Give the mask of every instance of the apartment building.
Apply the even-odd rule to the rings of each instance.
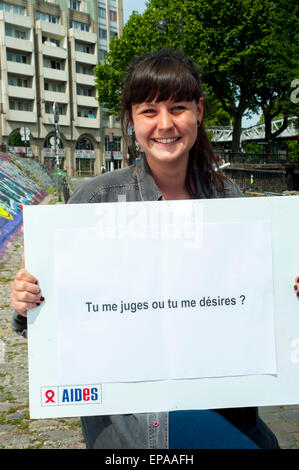
[[[95,88],[94,67],[99,61],[103,61],[112,36],[120,34],[123,26],[122,0],[63,0],[41,1],[10,0],[0,2],[0,73],[1,97],[0,140],[3,147],[14,153],[22,153],[28,157],[34,156],[51,168],[55,167],[58,155],[61,168],[67,169],[70,175],[93,175],[99,173],[103,164],[108,170],[120,167],[123,163],[123,152],[120,126],[115,118],[108,116],[106,110],[99,107]],[[55,132],[55,118],[57,123],[56,128],[59,133]]]

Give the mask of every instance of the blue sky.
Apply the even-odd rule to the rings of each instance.
[[[145,1],[141,0],[123,0],[124,24],[125,23],[126,23],[130,16],[133,11],[137,11],[142,14],[146,7],[145,3],[147,3]]]

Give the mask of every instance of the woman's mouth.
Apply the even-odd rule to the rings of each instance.
[[[174,137],[172,138],[153,138],[154,141],[158,143],[167,144],[171,144],[178,141],[181,138],[179,137]]]

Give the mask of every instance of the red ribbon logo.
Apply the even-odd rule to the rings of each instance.
[[[54,395],[55,397],[55,392],[52,390],[50,389],[46,391],[45,396],[47,399],[47,401],[45,401],[45,404],[50,403],[48,402],[55,403],[55,401],[53,399]]]

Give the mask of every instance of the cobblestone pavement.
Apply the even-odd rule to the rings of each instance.
[[[29,419],[28,386],[27,340],[10,329],[12,310],[10,306],[10,284],[17,270],[22,267],[21,257],[23,250],[23,237],[21,232],[9,245],[4,258],[0,264],[0,449],[36,449],[40,448],[47,449],[73,449],[86,448],[82,436],[79,418],[33,420]]]
[[[22,267],[21,256],[23,249],[23,240],[22,233],[19,233],[7,248],[5,256],[0,262],[0,449],[82,449],[86,447],[82,437],[79,418],[29,420],[28,395],[27,340],[13,332],[10,327],[12,311],[10,305],[10,284],[17,270]],[[299,405],[293,406],[280,406],[260,408],[260,414],[278,438],[281,448],[288,449],[299,449]]]

